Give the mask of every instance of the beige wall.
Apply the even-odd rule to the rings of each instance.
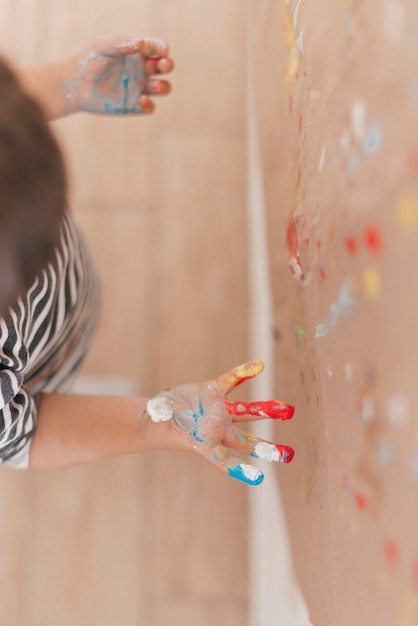
[[[316,626],[370,626],[415,626],[418,622],[417,446],[417,331],[418,301],[416,295],[418,200],[417,169],[418,130],[417,121],[418,14],[416,2],[393,0],[300,2],[296,0],[273,2],[253,2],[255,30],[256,86],[269,220],[270,252],[276,328],[277,394],[287,393],[297,406],[293,423],[277,430],[277,438],[293,444],[297,452],[289,471],[280,475],[298,576]]]

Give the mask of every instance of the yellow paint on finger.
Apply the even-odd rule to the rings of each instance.
[[[408,190],[403,190],[399,195],[396,202],[396,214],[397,220],[401,227],[407,230],[416,230],[418,226],[418,194],[410,189]]]
[[[363,273],[363,288],[365,293],[368,298],[373,299],[377,299],[381,295],[382,285],[381,277],[379,271],[376,269],[371,267],[366,269]]]
[[[225,393],[227,393],[236,387],[241,382],[247,379],[255,377],[263,371],[264,367],[264,363],[260,360],[256,360],[252,361],[249,361],[232,369],[218,378],[217,381],[218,387]]]

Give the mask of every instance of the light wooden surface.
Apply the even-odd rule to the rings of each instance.
[[[116,374],[133,378],[141,394],[152,394],[164,386],[212,377],[247,358],[247,319],[245,189],[245,6],[240,0],[206,3],[193,0],[165,1],[53,0],[0,1],[0,38],[2,50],[18,63],[46,61],[72,52],[95,35],[120,32],[161,36],[169,41],[178,67],[172,78],[174,89],[169,101],[162,101],[153,119],[112,120],[79,115],[54,125],[66,150],[72,185],[72,202],[102,272],[105,305],[97,338],[84,370],[96,374]],[[0,573],[1,623],[16,626],[115,626],[197,626],[220,624],[244,626],[246,619],[247,568],[246,549],[246,489],[217,473],[202,461],[190,455],[155,453],[51,473],[19,473],[0,468],[0,530],[3,540]]]

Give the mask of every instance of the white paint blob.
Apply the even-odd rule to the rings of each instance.
[[[278,449],[272,444],[265,442],[258,442],[255,447],[255,452],[258,458],[271,462],[280,462],[280,454]]]
[[[153,422],[163,422],[171,420],[173,416],[173,410],[170,404],[169,400],[163,397],[154,397],[148,401],[146,409]]]
[[[365,119],[366,107],[364,101],[357,100],[353,104],[351,110],[351,127],[354,138],[358,144],[361,144],[364,138],[365,134]]]
[[[261,473],[258,469],[253,466],[242,463],[243,464],[240,464],[241,469],[245,477],[252,482],[256,481],[261,475]]]
[[[328,364],[327,367],[327,375],[330,380],[333,378],[333,369],[331,364]]]
[[[387,417],[391,425],[398,428],[405,427],[409,421],[410,415],[410,403],[409,398],[406,394],[399,392],[392,394],[389,398],[387,408]]]
[[[371,422],[375,417],[375,402],[373,397],[367,395],[363,397],[361,405],[361,418],[363,422],[367,424]]]
[[[318,172],[322,171],[325,163],[326,153],[326,146],[324,145],[322,145],[319,159],[318,168]]]
[[[393,43],[398,43],[402,41],[405,31],[406,15],[405,6],[398,0],[386,0],[384,5],[383,20],[383,33],[387,40],[391,41]]]
[[[352,380],[353,376],[353,367],[351,362],[347,362],[344,366],[345,378],[347,382],[350,382]]]

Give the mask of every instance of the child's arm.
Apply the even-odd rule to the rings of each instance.
[[[37,427],[30,449],[29,466],[34,469],[46,469],[67,466],[126,454],[155,449],[166,450],[186,450],[195,451],[224,473],[250,485],[258,485],[263,479],[263,473],[247,462],[250,457],[286,463],[292,460],[294,454],[291,447],[263,441],[235,427],[239,422],[269,418],[286,419],[293,417],[294,407],[277,401],[247,403],[227,401],[226,394],[244,381],[262,372],[263,364],[259,361],[252,361],[236,368],[212,381],[200,384],[182,385],[162,392],[150,402],[145,398],[78,396],[69,396],[58,394],[44,394],[41,401]]]
[[[170,85],[167,81],[153,78],[155,75],[169,73],[173,67],[173,61],[168,57],[169,49],[166,43],[155,39],[145,39],[123,36],[98,38],[78,52],[67,59],[38,66],[18,69],[16,73],[24,90],[40,103],[44,110],[48,119],[54,119],[73,113],[83,111],[113,115],[152,113],[154,106],[149,96],[164,95],[169,93]]]

